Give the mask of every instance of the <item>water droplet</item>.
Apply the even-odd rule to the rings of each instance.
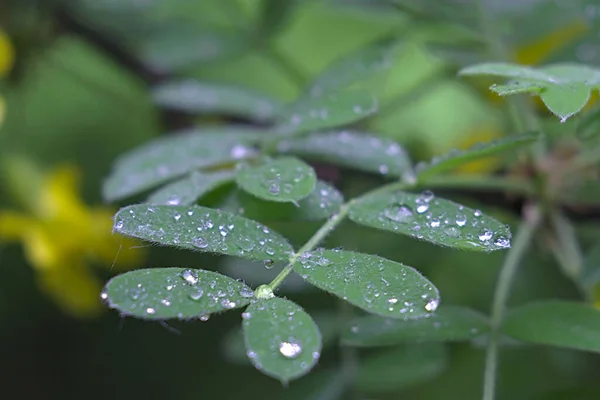
[[[351,328],[351,332],[355,334],[359,333],[360,329],[358,325],[353,325]]]
[[[251,318],[251,313],[249,312],[244,312],[242,314],[241,313],[242,319],[247,320]]]
[[[273,195],[278,195],[280,191],[280,187],[279,184],[275,183],[273,183],[269,185],[269,193],[271,193]]]
[[[396,222],[403,223],[409,223],[414,220],[414,216],[412,210],[407,206],[399,204],[395,204],[388,207],[384,210],[384,216],[389,219]]]
[[[227,309],[231,309],[236,307],[236,303],[228,299],[224,299],[221,301],[221,305]]]
[[[457,228],[453,226],[449,226],[451,227],[445,227],[444,229],[444,233],[448,236],[453,237],[457,237],[459,234],[459,232]]]
[[[186,282],[192,285],[193,285],[197,284],[199,279],[198,276],[197,271],[194,271],[190,269],[185,269],[187,270],[182,271],[181,276]]]
[[[429,209],[429,205],[426,203],[418,205],[416,209],[417,213],[422,214],[428,211]]]
[[[210,314],[202,314],[204,315],[200,315],[199,318],[200,321],[205,322],[209,320],[210,316]]]
[[[181,214],[179,213],[175,213],[174,215],[174,219],[175,221],[179,221],[181,218]]]
[[[124,221],[120,220],[116,222],[115,227],[116,230],[121,230],[124,226]]]
[[[439,304],[439,300],[435,298],[432,298],[427,302],[425,306],[425,310],[429,312],[434,312],[437,308]]]
[[[204,293],[204,290],[201,288],[197,288],[197,289],[190,293],[189,296],[191,300],[196,301],[200,300],[202,297]]]
[[[270,259],[266,259],[264,262],[264,267],[267,269],[271,269],[273,268],[275,264],[274,260]]]
[[[135,301],[136,300],[140,297],[141,291],[142,290],[136,289],[131,289],[127,292],[130,298]]]
[[[106,301],[108,298],[108,294],[104,291],[102,291],[100,295],[101,300]]]
[[[230,155],[233,159],[237,160],[249,157],[250,156],[254,153],[253,149],[245,146],[243,145],[237,144],[233,146],[231,150]]]
[[[430,226],[433,228],[438,228],[441,224],[440,220],[436,219],[434,219],[430,222]]]
[[[398,299],[394,297],[388,299],[388,303],[394,305],[392,304],[396,304],[398,301]]]
[[[154,312],[156,312],[154,308],[149,307],[145,310],[147,314],[152,315],[156,313]]]
[[[204,238],[200,237],[193,239],[192,244],[196,247],[201,248],[199,249],[204,249],[208,247],[208,243]]]
[[[241,290],[240,288],[239,295],[242,297],[246,298],[250,298],[254,296],[254,292],[249,288],[242,288]]]
[[[281,342],[279,345],[279,350],[282,355],[287,358],[295,358],[299,356],[302,351],[302,347],[298,343],[292,342]]]
[[[488,229],[484,229],[479,235],[479,240],[483,242],[489,241],[493,237],[493,233],[492,231]]]
[[[330,260],[324,257],[319,257],[317,260],[317,264],[323,267],[326,267],[333,264]]]
[[[425,202],[429,202],[434,199],[434,194],[433,192],[429,190],[425,190],[420,194],[420,198]]]
[[[511,247],[510,246],[510,241],[507,237],[503,236],[499,236],[494,242],[494,245],[498,247],[505,248]]]
[[[162,304],[167,307],[171,306],[171,302],[167,299],[162,299],[161,301],[161,305]]]
[[[482,213],[480,210],[475,210],[473,214],[474,216],[478,218],[481,217]]]
[[[457,214],[456,217],[456,225],[458,225],[460,227],[465,226],[467,221],[467,217],[463,214]]]

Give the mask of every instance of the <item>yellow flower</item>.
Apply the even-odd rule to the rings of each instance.
[[[77,191],[78,171],[74,166],[62,166],[37,179],[27,179],[33,169],[15,168],[23,165],[23,161],[12,159],[12,163],[7,166],[10,175],[18,174],[18,181],[34,182],[39,181],[38,190],[30,195],[26,213],[8,210],[0,211],[0,240],[22,242],[26,258],[37,274],[37,280],[42,290],[49,296],[66,312],[76,316],[96,316],[102,309],[99,295],[103,284],[94,274],[89,263],[117,268],[132,267],[139,264],[144,252],[138,248],[131,248],[138,243],[133,240],[111,235],[113,210],[101,207],[93,208],[87,206],[80,198]]]

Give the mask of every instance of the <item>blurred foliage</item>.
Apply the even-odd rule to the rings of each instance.
[[[497,154],[460,167],[455,173],[430,182],[433,191],[517,228],[524,202],[539,199],[539,187],[544,187],[542,208],[548,213],[523,258],[508,301],[512,333],[524,342],[502,337],[497,389],[498,399],[597,399],[600,391],[597,378],[600,368],[597,355],[558,347],[572,340],[591,341],[583,348],[598,351],[598,313],[592,308],[572,312],[564,304],[538,317],[553,334],[536,331],[536,324],[517,324],[519,318],[531,321],[531,302],[552,299],[599,304],[598,251],[599,217],[597,92],[581,113],[560,124],[536,97],[500,98],[486,88],[499,79],[459,78],[455,72],[466,66],[493,60],[541,66],[552,62],[584,63],[594,67],[600,62],[599,31],[600,6],[596,0],[490,0],[474,1],[351,0],[270,1],[241,0],[10,0],[0,3],[0,156],[4,174],[0,191],[0,263],[4,275],[0,285],[0,318],[2,395],[51,399],[88,398],[260,398],[480,399],[487,336],[460,343],[353,350],[351,357],[357,357],[358,392],[346,393],[348,371],[339,372],[339,365],[348,363],[348,349],[325,339],[323,353],[312,373],[286,387],[243,364],[228,361],[223,343],[239,331],[240,313],[226,313],[204,321],[151,322],[120,317],[115,311],[90,319],[74,318],[70,312],[97,307],[101,280],[106,281],[117,273],[111,268],[88,268],[96,264],[111,267],[114,260],[141,267],[199,267],[242,277],[252,287],[274,278],[279,264],[242,265],[235,274],[229,257],[151,246],[143,262],[126,238],[111,235],[110,212],[87,205],[100,203],[102,183],[116,157],[157,137],[166,138],[181,128],[237,124],[261,130],[268,125],[279,107],[300,97],[311,80],[337,60],[390,39],[399,45],[389,69],[363,85],[378,101],[378,112],[350,126],[401,144],[416,162],[515,133],[526,133],[528,125],[545,133],[544,157],[534,162],[528,152]],[[414,266],[440,291],[443,304],[467,307],[488,315],[504,253],[466,253],[344,222],[323,241],[324,246],[374,254]],[[387,177],[321,162],[312,164],[320,180],[330,182],[348,199],[382,185]],[[311,315],[320,313],[335,321],[339,306],[332,296],[292,278],[277,293],[299,303]],[[258,203],[250,216],[282,234],[298,249],[321,225],[313,221],[286,221],[288,208],[266,216]],[[156,98],[162,83],[199,81],[208,99],[194,98],[199,109],[179,109]],[[274,109],[214,106],[212,90],[223,86],[260,94]],[[233,211],[241,201],[225,178],[200,201],[206,207],[228,204]],[[42,280],[42,292],[36,284],[47,269],[65,272],[61,279]],[[61,259],[48,265],[34,255],[47,248]],[[557,315],[573,329],[564,332],[552,325]],[[83,175],[81,196],[75,189],[74,170]],[[25,246],[5,241],[8,231]],[[482,23],[479,7],[493,17]],[[43,232],[43,243],[34,243],[35,232]],[[505,179],[501,188],[493,186],[499,176]],[[498,43],[486,46],[490,33]],[[24,219],[7,223],[8,215]],[[18,153],[26,163],[13,163]],[[526,179],[527,187],[512,183]]]

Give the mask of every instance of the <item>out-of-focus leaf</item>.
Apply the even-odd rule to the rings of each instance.
[[[543,86],[539,84],[534,82],[522,81],[513,81],[506,84],[502,85],[493,84],[495,85],[490,86],[490,90],[501,96],[513,95],[517,94],[528,93],[539,93],[543,90]]]
[[[255,196],[262,199],[274,202],[294,202],[306,198],[314,191],[316,183],[316,175],[314,169],[299,159],[292,157],[283,157],[281,158],[269,160],[257,166],[241,166],[238,170],[236,176],[237,185],[242,189]]]
[[[591,95],[590,88],[582,84],[572,84],[570,85],[548,85],[541,91],[540,96],[547,108],[554,114],[560,118],[561,122],[565,122],[568,118],[577,113],[586,105]]]
[[[142,60],[152,69],[161,72],[177,72],[191,69],[203,64],[220,62],[240,55],[249,47],[248,38],[233,31],[201,29],[193,26],[180,24],[166,27],[158,30],[147,38],[140,46],[138,52]]]
[[[397,391],[415,385],[431,381],[448,367],[449,359],[446,348],[440,344],[431,343],[424,345],[413,344],[386,350],[376,355],[368,357],[360,363],[356,384],[358,389],[372,393],[389,392]]]
[[[194,203],[205,194],[218,187],[234,179],[233,171],[228,170],[226,171],[219,171],[210,173],[206,173],[195,171],[188,176],[167,185],[159,189],[150,195],[146,202],[151,204],[160,205],[190,205]]]
[[[577,129],[577,134],[579,138],[586,140],[591,139],[600,135],[600,107],[595,107],[594,109],[588,112],[583,114],[578,124]]]
[[[284,1],[276,0],[262,0],[262,8],[260,13],[259,32],[263,38],[270,38],[284,28],[289,21],[297,4],[297,0],[288,0]]]
[[[107,302],[108,306],[117,310],[123,315],[147,319],[169,319],[173,318],[184,319],[206,317],[212,313],[220,312],[242,307],[249,304],[254,295],[253,290],[241,282],[215,272],[195,269],[173,268],[154,268],[150,269],[142,269],[124,273],[113,278],[106,285],[101,295],[102,299]]]
[[[242,329],[238,328],[233,328],[226,336],[222,344],[225,358],[232,363],[240,365],[247,365],[249,361],[244,341],[244,335]],[[339,336],[339,319],[335,313],[322,311],[322,312],[311,313],[311,317],[318,327],[322,337],[322,348],[325,349],[336,344],[336,340]]]
[[[440,300],[437,288],[416,270],[412,268],[381,257],[356,252],[332,250],[319,250],[303,254],[294,266],[294,270],[310,283],[347,301],[369,312],[387,317],[405,319],[425,317],[436,310]]]
[[[259,141],[261,136],[258,130],[244,127],[213,127],[211,128],[186,130],[159,138],[133,150],[119,157],[115,163],[110,175],[104,183],[103,190],[103,195],[106,201],[113,201],[125,198],[149,189],[197,169],[210,166],[254,157],[257,153],[253,145]]]
[[[537,135],[533,134],[511,136],[485,143],[478,143],[466,150],[453,150],[439,157],[432,159],[429,163],[421,164],[416,167],[418,177],[420,181],[426,181],[428,177],[434,176],[444,171],[451,170],[473,161],[483,158],[489,157],[505,151],[512,150],[530,144],[536,140]]]
[[[358,50],[344,56],[335,61],[315,78],[310,86],[309,92],[311,96],[321,96],[326,93],[333,92],[348,88],[352,85],[369,80],[385,71],[389,70],[393,65],[394,57],[402,42],[393,39],[374,44]]]
[[[589,290],[592,290],[594,286],[598,285],[600,282],[600,241],[598,241],[588,252],[585,257],[583,264],[582,269],[580,280],[581,285]]]
[[[374,347],[395,345],[408,342],[468,341],[488,331],[489,327],[485,316],[468,308],[452,306],[441,306],[437,311],[426,318],[403,320],[392,319],[375,316],[369,316],[359,317],[352,321],[342,332],[342,341],[347,345],[363,347]]]
[[[234,190],[218,208],[242,215],[248,218],[263,221],[293,220],[298,221],[306,220],[310,221],[323,220],[328,218],[339,210],[344,200],[342,194],[334,187],[321,181],[317,181],[314,190],[306,197],[296,202],[296,204],[288,203],[274,203],[259,199],[240,190]]]
[[[199,82],[191,79],[187,79],[163,83],[153,88],[152,95],[155,103],[162,107],[192,113],[213,113],[241,117],[257,121],[267,121],[273,119],[282,107],[282,103],[267,95],[247,88],[220,83]]]
[[[265,300],[260,300],[250,305],[242,315],[243,319],[243,329],[247,355],[250,361],[260,372],[277,379],[284,383],[307,374],[318,361],[321,352],[322,344],[321,334],[317,326],[310,316],[299,306],[291,301],[279,298],[272,298]]]
[[[412,174],[412,167],[410,158],[404,148],[392,140],[353,131],[341,131],[337,132],[330,132],[316,133],[301,137],[283,140],[278,143],[277,150],[282,153],[294,154],[310,159],[328,162],[369,172],[373,172],[396,177]]]
[[[363,119],[377,112],[378,108],[378,103],[375,97],[367,91],[359,90],[350,90],[324,95],[320,97],[303,97],[283,110],[277,120],[276,131],[287,135],[297,134],[343,126]]]
[[[134,237],[162,245],[235,256],[251,259],[260,260],[272,259],[277,260],[287,260],[293,249],[287,240],[277,233],[254,221],[226,212],[198,206],[163,206],[134,205],[120,209],[114,217],[114,231],[123,235]]]
[[[582,303],[562,301],[539,301],[522,306],[510,311],[507,316],[502,329],[504,333],[522,341],[543,345],[548,345],[600,353],[600,311]]]
[[[365,197],[359,201],[355,202],[350,209],[349,216],[351,220],[362,225],[409,236],[443,246],[472,251],[490,251],[510,248],[511,233],[507,226],[492,218],[483,214],[478,210],[474,210],[444,199],[437,198],[429,191],[425,191],[419,195],[405,192],[398,191],[391,193],[377,193]]]

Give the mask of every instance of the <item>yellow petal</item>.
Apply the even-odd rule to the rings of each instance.
[[[8,36],[4,32],[0,30],[0,77],[4,77],[12,68],[14,64],[15,56],[15,52],[11,42]]]
[[[474,130],[472,134],[469,135],[460,142],[458,143],[457,148],[465,150],[478,143],[484,143],[501,138],[501,132],[499,129],[489,126],[485,126]],[[488,157],[459,166],[455,171],[456,173],[465,174],[485,174],[493,171],[499,166],[499,159],[496,157]]]
[[[79,170],[75,166],[65,165],[57,168],[50,173],[43,185],[37,206],[37,214],[42,218],[55,218],[60,217],[76,221],[84,218],[87,212],[85,204],[80,199],[78,188],[80,176]]]
[[[36,225],[36,221],[29,217],[23,214],[11,211],[0,211],[0,240],[7,241],[11,241],[22,240],[26,233]]]
[[[84,264],[80,263],[74,263],[67,265],[61,265],[38,274],[38,283],[45,294],[52,298],[59,307],[65,312],[77,317],[94,317],[101,313],[103,309],[100,299],[100,294],[102,286],[98,279],[90,273]]]

